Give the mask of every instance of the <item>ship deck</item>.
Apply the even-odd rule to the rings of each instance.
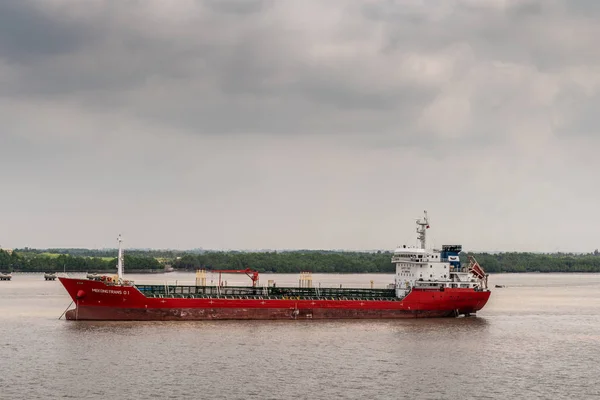
[[[336,288],[311,288],[289,287],[261,287],[229,286],[225,287],[213,286],[158,285],[134,285],[138,290],[147,297],[152,298],[218,298],[241,299],[285,299],[326,300],[375,300],[398,301],[394,289]]]

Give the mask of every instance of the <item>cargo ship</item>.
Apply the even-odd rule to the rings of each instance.
[[[197,270],[195,285],[140,285],[124,278],[122,240],[118,237],[117,274],[113,276],[101,275],[85,279],[58,277],[72,299],[75,307],[65,312],[66,320],[232,320],[383,319],[472,316],[484,307],[491,294],[487,286],[488,276],[474,258],[469,256],[464,264],[460,261],[461,245],[444,245],[439,249],[427,249],[426,234],[430,226],[426,211],[424,217],[416,220],[418,246],[399,246],[394,252],[391,260],[396,269],[394,282],[382,288],[313,287],[311,272],[301,273],[298,286],[279,287],[270,280],[265,286],[259,283],[259,273],[251,269],[239,270]],[[246,273],[252,282],[247,286],[229,286],[221,278],[221,273]],[[206,272],[220,273],[217,284],[207,285]]]

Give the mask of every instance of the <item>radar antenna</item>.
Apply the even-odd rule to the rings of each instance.
[[[420,242],[420,245],[422,249],[426,249],[426,230],[430,227],[429,224],[427,213],[427,211],[424,211],[424,216],[423,220],[419,219],[416,221],[417,227],[416,232],[418,233],[418,237],[417,237]]]

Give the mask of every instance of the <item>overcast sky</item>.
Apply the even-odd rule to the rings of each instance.
[[[45,1],[1,0],[0,11],[0,245],[4,247],[115,247],[117,234],[123,233],[126,247],[234,249],[392,249],[399,244],[415,244],[414,221],[426,209],[431,217],[431,244],[461,243],[466,250],[591,251],[600,246],[600,114],[600,0],[409,0],[405,1],[303,0],[185,0]]]

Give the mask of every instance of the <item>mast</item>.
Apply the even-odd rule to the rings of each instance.
[[[118,240],[118,254],[117,273],[119,281],[120,282],[122,282],[123,278],[123,252],[121,247],[122,239],[120,234],[119,233]]]
[[[427,230],[429,228],[429,224],[428,220],[427,211],[424,211],[424,216],[423,220],[419,219],[415,222],[418,226],[416,232],[418,233],[418,237],[417,237],[420,242],[421,247],[422,249],[426,249],[426,228]]]

